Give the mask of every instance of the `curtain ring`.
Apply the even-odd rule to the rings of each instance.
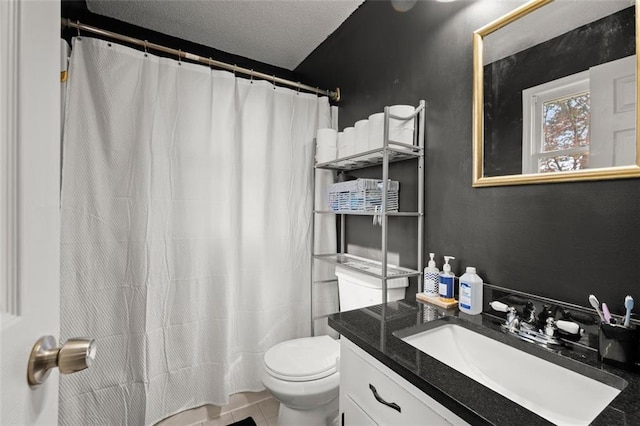
[[[299,82],[297,82],[297,95],[301,94],[300,93],[301,87],[301,83]]]
[[[275,75],[272,75],[272,79],[273,89],[276,90],[276,84]]]
[[[178,65],[182,66],[181,65],[181,62],[182,52],[179,48],[178,53],[179,51],[178,56]]]
[[[76,22],[77,27],[76,25],[77,33],[77,37],[80,41],[81,37],[80,30],[80,23],[78,19]]]
[[[147,57],[148,57],[148,50],[147,45],[148,41],[146,40],[144,40],[144,56]]]
[[[213,61],[211,57],[209,57],[209,66],[212,71],[213,69]]]
[[[235,63],[233,66],[233,71],[234,77],[236,76],[236,72],[237,66]]]
[[[251,69],[250,72],[250,84],[253,84],[253,79],[254,75],[253,73],[253,69]]]

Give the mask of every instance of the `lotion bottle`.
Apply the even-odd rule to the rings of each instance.
[[[482,312],[483,300],[483,279],[477,275],[475,267],[467,267],[465,273],[459,279],[459,307],[460,311],[473,315],[479,314]]]
[[[444,302],[451,302],[455,301],[454,296],[454,287],[455,275],[451,271],[451,266],[449,265],[449,261],[455,259],[455,257],[449,256],[444,256],[445,262],[443,266],[443,271],[439,275],[439,292],[440,300]]]
[[[434,258],[435,254],[433,253],[429,253],[430,257],[428,264],[428,266],[424,268],[423,293],[428,296],[433,297],[437,297],[439,294],[439,270],[436,265]]]

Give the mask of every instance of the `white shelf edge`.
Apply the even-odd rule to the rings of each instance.
[[[391,216],[404,217],[402,216],[411,217],[419,217],[424,215],[424,213],[416,212],[385,212],[387,213],[379,212],[374,212],[368,211],[364,212],[354,211],[344,211],[322,210],[314,210],[314,213],[319,214],[329,214],[342,215],[365,216],[369,216],[386,214],[387,216]]]
[[[341,262],[338,257],[344,257],[348,259],[348,261],[362,263],[371,265],[371,267],[381,267],[381,262],[374,260],[352,255],[347,253],[334,253],[330,254],[313,255],[313,258],[322,261],[329,263],[343,266],[370,276],[382,279],[386,278],[387,280],[392,279],[408,277],[419,276],[422,272],[408,268],[397,266],[387,266],[387,276],[385,277],[380,274],[372,272],[366,269],[359,268],[346,263]],[[392,274],[389,274],[390,271],[396,272]]]

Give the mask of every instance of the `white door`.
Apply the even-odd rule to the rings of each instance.
[[[617,166],[626,166],[635,164],[636,158],[636,91],[635,87],[636,55],[621,59],[590,68],[591,116],[591,134],[589,168]]]
[[[58,372],[54,371],[45,383],[35,390],[27,384],[27,367],[29,355],[35,342],[43,335],[59,336],[59,216],[60,160],[60,71],[59,67],[60,33],[60,0],[0,0],[0,135],[1,139],[0,168],[0,251],[0,313],[0,425],[57,424],[58,409]]]

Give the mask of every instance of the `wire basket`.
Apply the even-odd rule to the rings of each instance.
[[[373,212],[380,211],[382,206],[382,189],[383,181],[375,179],[358,179],[350,181],[342,182],[331,185],[328,190],[329,208],[334,211]],[[388,212],[394,211],[398,211],[399,195],[399,182],[389,180],[388,185],[387,202],[386,207]]]

